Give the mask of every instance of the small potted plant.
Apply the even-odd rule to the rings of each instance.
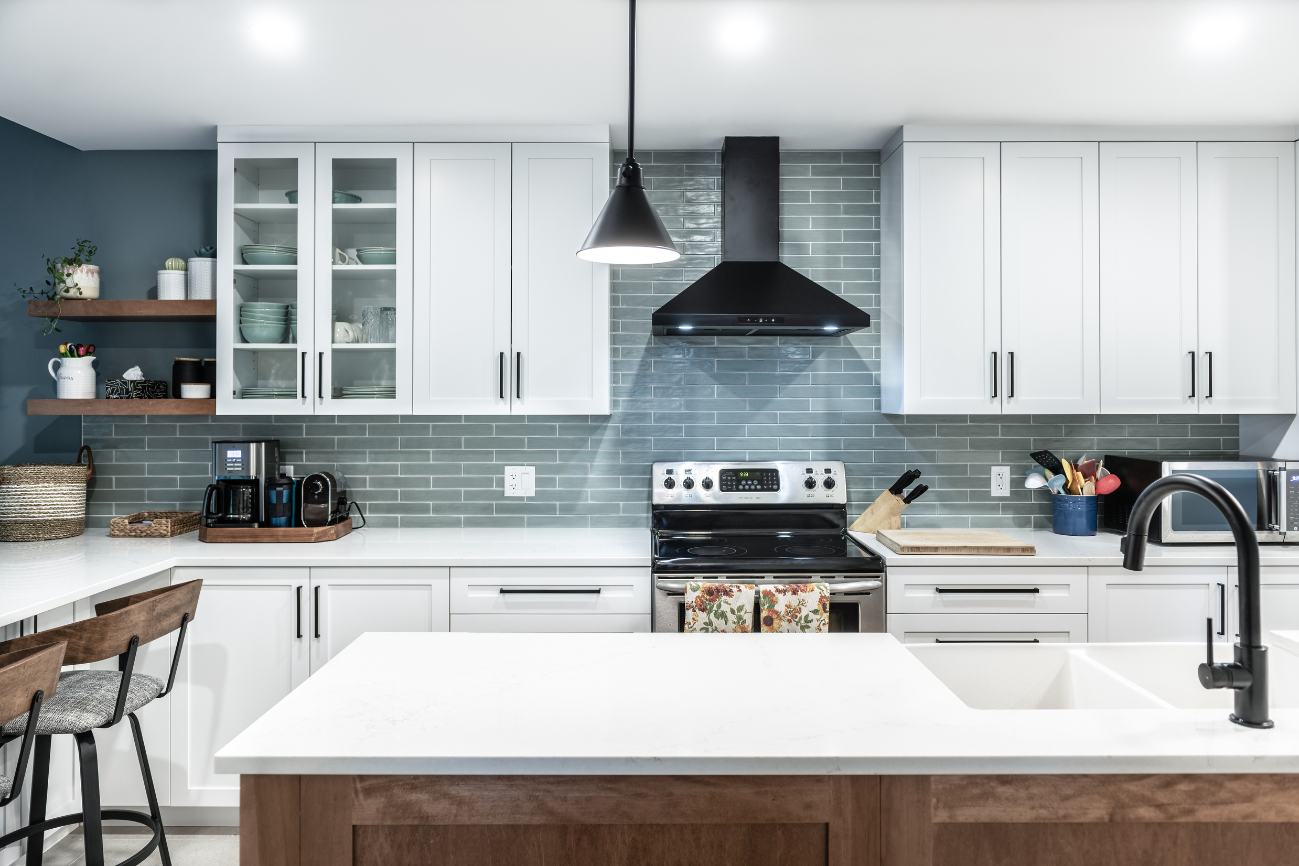
[[[46,318],[42,333],[47,335],[57,331],[62,301],[67,298],[92,299],[99,297],[100,268],[90,262],[97,251],[97,246],[88,240],[78,239],[75,244],[71,255],[57,258],[46,257],[46,279],[43,287],[18,288],[19,295],[24,299],[54,301],[54,315]]]

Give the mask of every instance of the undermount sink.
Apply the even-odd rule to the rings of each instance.
[[[1195,671],[1204,656],[1203,644],[1149,644],[911,645],[906,648],[970,708],[979,709],[1231,709],[1231,698],[1222,692],[1202,689]],[[1272,707],[1299,707],[1299,656],[1274,646],[1269,656]],[[1231,659],[1231,646],[1225,644],[1214,647],[1218,660]]]

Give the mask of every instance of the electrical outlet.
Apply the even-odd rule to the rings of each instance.
[[[509,497],[528,497],[535,496],[536,491],[535,478],[535,466],[505,466],[504,471],[504,496]]]
[[[1010,494],[1010,466],[991,466],[991,495],[995,497],[1008,497]]]

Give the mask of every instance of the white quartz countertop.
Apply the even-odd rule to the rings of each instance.
[[[317,543],[201,543],[195,532],[169,539],[121,539],[108,537],[104,529],[91,529],[80,537],[55,541],[0,544],[0,626],[100,593],[170,568],[182,566],[230,567],[235,566],[448,566],[452,567],[519,566],[649,566],[650,540],[647,529],[359,529],[337,541]]]
[[[222,772],[260,774],[902,774],[964,773],[1299,772],[1299,710],[1272,709],[1275,730],[1248,730],[1226,721],[1232,698],[1221,695],[1221,708],[1194,710],[978,710],[968,707],[893,637],[881,634],[780,635],[371,633],[362,636],[218,752],[215,767]]]
[[[873,533],[850,532],[851,536],[873,551],[884,557],[888,568],[915,566],[1122,566],[1121,535],[1102,532],[1094,536],[1076,537],[1058,535],[1048,530],[1001,530],[1010,537],[1033,544],[1037,553],[1031,556],[945,555],[906,555],[895,552],[876,539]],[[1165,545],[1151,543],[1147,546],[1146,567],[1236,565],[1236,549],[1230,544],[1192,545]],[[1299,565],[1299,545],[1260,545],[1263,566]]]

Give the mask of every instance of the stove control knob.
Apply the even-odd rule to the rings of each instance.
[[[815,477],[810,476],[805,478],[804,483],[804,487],[809,490],[815,489],[817,485]]]
[[[704,490],[711,490],[713,486],[713,482],[711,478],[706,477],[701,481],[701,485]]]
[[[683,478],[682,485],[683,489],[690,490],[694,488],[695,484],[694,480],[690,477]]]
[[[663,483],[663,488],[670,490],[675,488],[676,482],[674,478],[669,476],[664,478]]]
[[[836,482],[832,477],[826,477],[823,482],[824,489],[834,489]]]

